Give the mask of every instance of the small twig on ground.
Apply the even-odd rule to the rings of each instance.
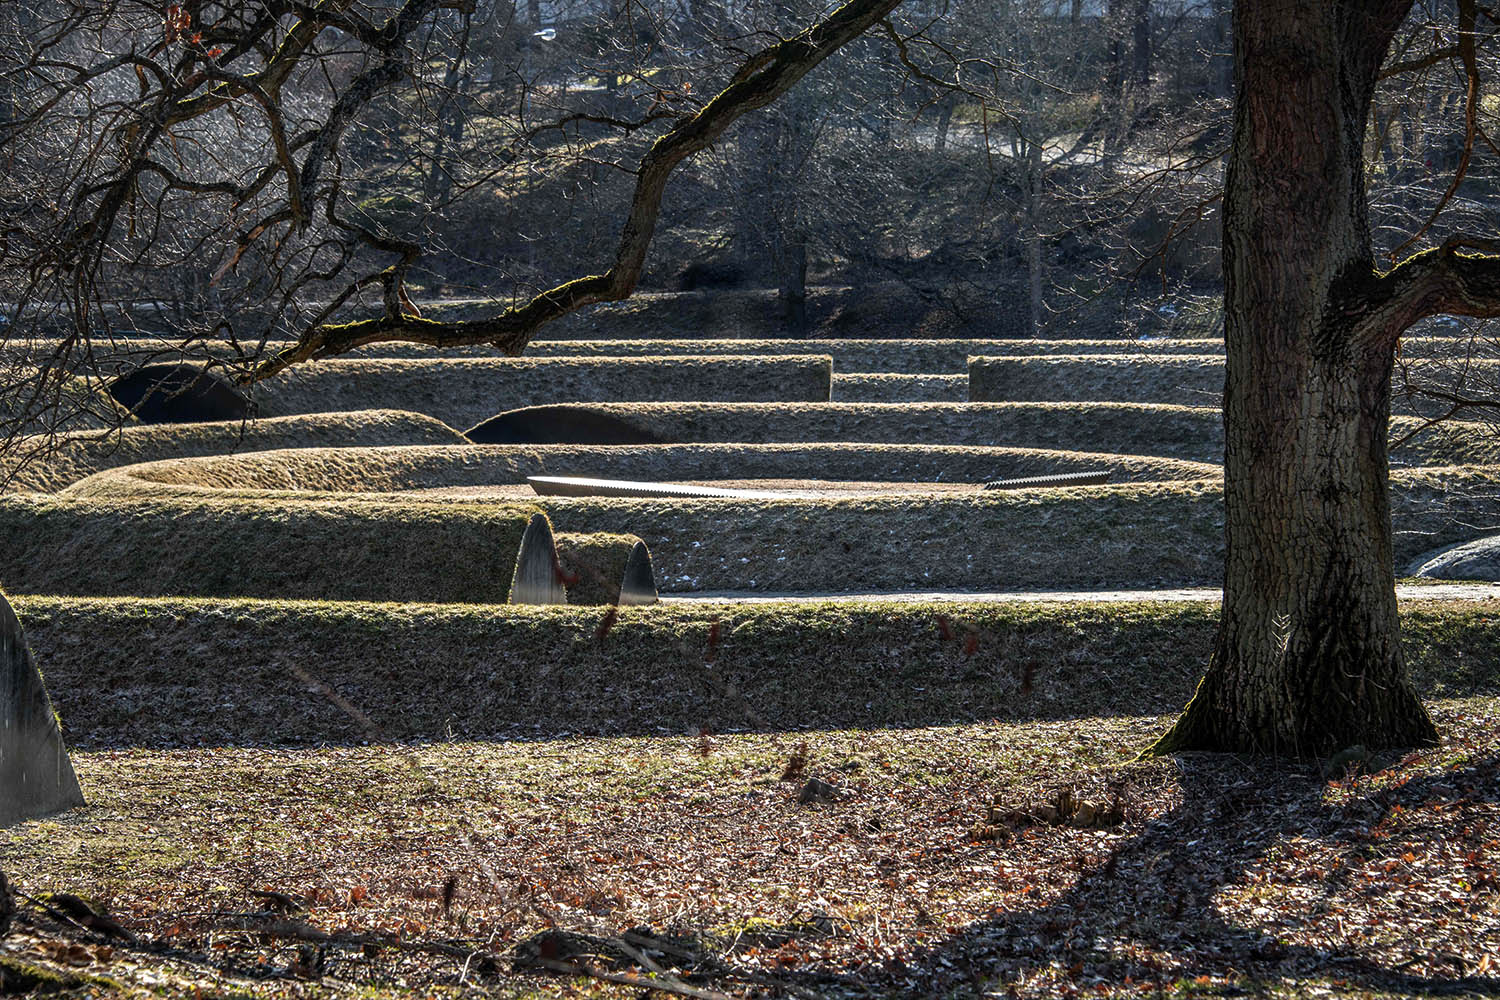
[[[655,979],[627,972],[612,972],[586,964],[539,957],[528,960],[531,964],[559,972],[581,975],[605,981],[705,1000],[734,1000],[728,994],[689,985],[673,979]]]
[[[436,941],[407,941],[380,935],[342,934],[329,934],[301,921],[283,919],[267,920],[250,915],[237,915],[218,924],[222,929],[239,930],[275,938],[351,948],[370,947],[412,953],[423,953],[468,960],[474,958],[487,959],[499,964],[501,957],[476,948]]]
[[[706,966],[721,974],[759,985],[772,987],[805,1000],[822,1000],[820,994],[773,976],[739,969],[712,955],[677,946],[669,942],[630,929],[613,939],[618,945],[632,944],[639,947],[661,952],[694,964]],[[634,953],[622,947],[628,955]]]

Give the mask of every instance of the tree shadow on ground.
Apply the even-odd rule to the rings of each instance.
[[[1500,890],[1500,883],[1485,861],[1486,829],[1500,803],[1500,757],[1482,756],[1453,769],[1402,778],[1392,773],[1331,783],[1315,769],[1285,763],[1194,754],[1174,758],[1182,799],[1097,864],[1082,866],[1077,880],[1049,905],[998,911],[893,968],[899,991],[909,995],[1063,995],[1140,990],[1147,996],[1186,984],[1198,995],[1264,995],[1309,981],[1418,996],[1500,996],[1500,976],[1475,961],[1495,941],[1465,909]],[[1466,872],[1468,886],[1454,886],[1444,901],[1440,886],[1421,881],[1421,864],[1436,855]],[[1459,837],[1445,841],[1437,833],[1439,824]]]

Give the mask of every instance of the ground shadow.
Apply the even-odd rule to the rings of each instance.
[[[1449,810],[1500,801],[1500,758],[1489,756],[1455,770],[1385,784],[1355,783],[1346,802],[1326,802],[1327,781],[1318,770],[1272,761],[1235,761],[1211,754],[1176,757],[1182,796],[1180,804],[1119,846],[1105,862],[1084,872],[1058,900],[1035,909],[1000,911],[908,960],[895,977],[908,995],[999,995],[1036,992],[1026,981],[1059,975],[1058,992],[1091,991],[1099,984],[1170,985],[1205,976],[1237,983],[1227,989],[1202,988],[1209,995],[1254,995],[1309,979],[1334,980],[1358,987],[1421,996],[1500,996],[1500,975],[1481,974],[1444,950],[1442,940],[1409,940],[1411,960],[1393,961],[1347,939],[1319,949],[1282,942],[1269,919],[1259,928],[1225,918],[1214,898],[1224,889],[1252,883],[1270,855],[1295,843],[1332,847],[1336,861],[1304,882],[1322,901],[1343,890],[1381,896],[1390,884],[1351,886],[1349,879],[1369,857],[1384,858],[1382,823],[1418,809]],[[1482,840],[1482,823],[1468,831]]]

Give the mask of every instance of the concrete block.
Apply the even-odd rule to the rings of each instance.
[[[26,643],[21,626],[9,602],[0,593],[0,827],[48,815],[85,804],[40,673]]]

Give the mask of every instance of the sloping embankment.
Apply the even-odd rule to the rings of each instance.
[[[980,719],[1051,719],[1174,712],[1186,701],[1206,662],[1218,612],[1212,604],[1012,605],[852,604],[624,609],[605,630],[606,610],[164,599],[156,600],[19,597],[15,603],[48,681],[68,738],[76,746],[287,744],[492,737],[847,727],[901,727]],[[1500,601],[1408,604],[1403,605],[1403,641],[1417,684],[1427,696],[1492,695],[1500,691]],[[377,727],[374,735],[338,704],[355,707]]]

